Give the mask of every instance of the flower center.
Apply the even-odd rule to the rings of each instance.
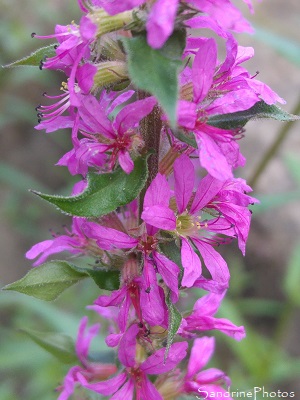
[[[201,225],[199,221],[197,221],[197,218],[189,214],[185,213],[181,214],[182,215],[177,216],[176,225],[176,230],[179,236],[190,236],[191,234],[196,232],[201,229]],[[198,217],[199,220],[201,218],[199,217]]]

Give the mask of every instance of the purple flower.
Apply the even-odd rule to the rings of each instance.
[[[59,43],[56,49],[56,56],[49,58],[41,62],[41,67],[49,69],[56,69],[63,70],[69,78],[67,83],[70,94],[70,100],[72,105],[76,106],[79,104],[75,94],[75,79],[79,65],[82,60],[88,60],[90,57],[90,46],[96,38],[97,29],[97,25],[93,23],[88,16],[83,16],[80,21],[80,25],[72,24],[65,26],[57,25],[55,29],[55,34],[46,36],[39,36],[34,34],[34,36],[41,39],[56,38]],[[97,71],[96,67],[91,65],[91,66],[87,68],[93,69],[93,75]]]
[[[244,165],[245,161],[244,157],[240,154],[239,147],[236,141],[240,136],[240,130],[226,130],[214,127],[207,123],[208,118],[214,115],[232,113],[248,109],[262,99],[268,104],[273,104],[277,101],[285,102],[267,86],[254,79],[240,64],[253,56],[253,49],[238,46],[232,35],[227,34],[227,55],[225,60],[222,64],[218,64],[217,57],[217,47],[214,39],[198,38],[193,38],[189,41],[184,55],[196,54],[192,68],[187,67],[181,77],[182,85],[181,91],[183,98],[179,103],[178,120],[179,125],[193,132],[198,146],[200,163],[209,173],[217,179],[224,180],[233,177],[232,169]],[[191,82],[193,93],[190,89]]]
[[[84,376],[87,381],[102,380],[107,378],[118,370],[114,364],[105,364],[90,362],[88,359],[88,354],[91,341],[98,334],[100,327],[99,323],[92,326],[87,330],[87,324],[88,320],[85,316],[81,321],[78,332],[75,349],[76,349],[76,353],[81,363],[81,366],[72,367],[68,372],[64,380],[63,385],[56,389],[61,392],[57,400],[67,400],[74,392],[76,385],[80,383],[80,377]]]
[[[72,174],[81,174],[84,176],[87,174],[89,166],[101,168],[107,160],[110,171],[118,163],[125,172],[129,174],[133,170],[134,164],[130,154],[137,154],[143,145],[143,141],[138,130],[138,125],[141,119],[150,113],[157,102],[153,97],[149,97],[143,100],[139,100],[125,106],[119,111],[111,123],[109,116],[117,107],[127,100],[133,95],[134,91],[129,91],[117,97],[110,105],[109,101],[113,99],[114,94],[107,94],[103,92],[99,101],[92,95],[81,96],[78,109],[79,121],[79,129],[85,138],[79,140],[78,138],[73,136],[73,140],[74,148],[66,154],[58,161],[58,165],[66,165]]]
[[[180,271],[177,265],[158,250],[158,246],[159,242],[155,235],[155,231],[149,225],[145,231],[140,230],[140,233],[135,236],[131,236],[128,234],[112,228],[102,226],[95,223],[90,223],[85,232],[87,237],[94,239],[99,247],[104,250],[123,249],[131,249],[142,253],[143,261],[143,269],[140,282],[144,290],[142,290],[143,303],[145,308],[146,315],[152,310],[159,317],[158,310],[161,310],[161,300],[160,289],[157,285],[156,275],[154,269],[160,274],[165,284],[171,291],[171,301],[176,302],[179,296],[178,285],[178,276]],[[149,200],[149,192],[154,189],[155,182],[145,198],[145,205]],[[135,277],[140,275],[136,273]],[[161,313],[161,319],[164,313]]]
[[[170,348],[168,356],[166,360],[164,359],[165,355],[165,348],[156,351],[143,361],[137,358],[137,347],[142,350],[137,343],[136,338],[139,332],[138,326],[134,323],[126,332],[120,341],[119,350],[119,359],[125,368],[123,372],[114,378],[116,382],[112,382],[112,380],[95,383],[88,383],[84,376],[79,376],[81,385],[93,391],[104,395],[113,394],[110,400],[133,399],[134,391],[137,399],[161,400],[163,399],[153,383],[149,380],[148,375],[154,375],[163,374],[168,372],[175,368],[178,363],[186,356],[187,342],[174,343]]]
[[[217,311],[226,292],[225,290],[222,294],[210,293],[197,300],[190,315],[184,319],[178,332],[180,334],[184,337],[190,337],[190,333],[200,332],[210,330],[214,330],[216,329],[233,338],[239,341],[246,337],[244,326],[235,326],[230,320],[222,318],[215,318],[214,315]]]
[[[192,163],[186,155],[183,155],[174,162],[175,190],[176,207],[171,201],[171,192],[166,178],[162,175],[158,174],[150,186],[145,196],[144,209],[142,215],[142,219],[148,224],[152,226],[167,231],[181,238],[181,259],[184,270],[182,285],[190,288],[200,276],[202,271],[200,259],[193,247],[196,246],[210,272],[213,279],[219,282],[228,283],[229,275],[227,264],[219,254],[213,249],[212,245],[220,243],[220,239],[214,234],[221,233],[231,236],[234,234],[231,223],[220,217],[201,222],[201,217],[199,213],[211,200],[219,191],[224,184],[220,181],[212,179],[208,182],[204,178],[199,185],[195,195],[193,195],[195,176],[195,171]],[[153,187],[160,186],[160,190],[151,201],[147,200],[149,193],[153,193]]]
[[[221,393],[228,399],[232,400],[232,398],[228,396],[228,393],[220,386],[223,382],[228,388],[230,385],[230,380],[223,371],[215,368],[211,368],[201,371],[209,361],[214,353],[215,341],[213,337],[203,337],[201,338],[195,339],[191,352],[187,368],[187,372],[184,378],[184,382],[181,389],[182,393],[191,394],[198,394],[197,398],[211,399],[218,398],[218,394]]]
[[[83,226],[90,223],[83,218],[74,217],[73,220],[71,231],[66,230],[66,234],[64,235],[55,234],[53,239],[40,242],[31,247],[27,252],[25,257],[31,260],[37,258],[37,259],[32,266],[37,266],[44,262],[50,255],[62,252],[67,251],[72,254],[76,255],[83,254],[92,254],[96,256],[100,256],[103,252],[95,247],[95,242],[87,238],[83,232]]]

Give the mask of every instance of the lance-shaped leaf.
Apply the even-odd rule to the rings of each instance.
[[[181,48],[171,35],[170,38],[162,49],[156,50],[148,45],[145,35],[139,35],[129,39],[123,39],[123,41],[127,55],[128,69],[131,80],[136,87],[152,94],[156,97],[169,118],[171,124],[174,128],[176,124],[176,111],[178,95],[178,73],[182,63],[178,56],[182,52]]]
[[[6,65],[3,67],[8,68],[22,66],[40,66],[42,61],[46,58],[55,56],[55,51],[54,44],[47,46],[41,48],[30,54],[30,55],[23,58],[12,63]]]
[[[50,353],[63,363],[68,364],[75,363],[78,361],[75,350],[75,346],[74,342],[72,338],[64,334],[54,333],[47,333],[39,332],[34,330],[22,329],[21,332],[25,334],[32,340],[42,348]]]
[[[10,290],[15,291],[47,301],[55,300],[64,290],[80,281],[87,276],[87,274],[76,270],[71,267],[70,264],[64,261],[52,261],[41,265],[41,266],[31,269],[24,277],[17,281],[4,287],[3,290]]]
[[[268,119],[274,119],[280,121],[294,121],[300,119],[300,117],[295,115],[290,114],[286,112],[279,107],[275,105],[268,105],[263,101],[258,102],[248,110],[238,112],[229,114],[217,115],[213,116],[208,119],[208,124],[219,128],[231,130],[230,129],[242,128],[248,121],[253,120],[265,118]]]
[[[168,329],[167,344],[164,358],[166,359],[168,355],[170,347],[172,344],[174,340],[174,338],[180,326],[182,320],[182,316],[180,313],[171,301],[170,298],[170,290],[168,294],[166,297],[166,304],[168,308],[169,319],[168,320]]]
[[[117,168],[114,172],[102,174],[90,173],[87,178],[88,182],[87,188],[80,194],[76,196],[65,197],[61,196],[44,194],[39,192],[34,191],[32,192],[54,205],[60,210],[68,215],[84,217],[98,217],[109,213],[113,211],[118,207],[128,204],[136,198],[144,186],[148,175],[147,164],[147,159],[143,157],[136,159],[134,169],[130,174],[126,174],[121,168]]]
[[[94,269],[78,267],[75,265],[65,261],[49,261],[29,271],[24,277],[17,281],[4,287],[3,290],[10,290],[15,291],[47,301],[55,300],[64,290],[77,283],[81,280],[88,277],[92,278],[99,288],[107,290],[115,290],[119,288],[119,272],[115,270]]]

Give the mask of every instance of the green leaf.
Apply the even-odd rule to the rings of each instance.
[[[166,297],[166,304],[168,308],[169,314],[168,329],[167,344],[164,358],[166,359],[168,355],[169,350],[174,340],[174,338],[180,326],[182,320],[182,316],[181,314],[170,300],[170,290],[168,294]]]
[[[286,112],[279,107],[275,105],[268,105],[263,101],[259,101],[254,106],[247,110],[229,114],[217,115],[213,116],[208,119],[208,124],[222,129],[232,129],[241,128],[246,125],[247,122],[251,120],[262,119],[262,118],[273,119],[280,121],[294,121],[300,119],[300,117],[295,115],[290,114]]]
[[[140,157],[135,162],[134,170],[130,174],[126,174],[121,168],[117,168],[114,172],[102,174],[90,173],[88,176],[88,185],[84,192],[76,196],[65,197],[56,195],[49,195],[34,191],[33,192],[45,200],[56,206],[61,211],[69,215],[85,217],[98,217],[109,213],[113,211],[118,207],[128,204],[136,198],[144,186],[148,176],[147,163],[146,157]]]
[[[176,43],[176,38],[172,35],[165,45],[159,50],[154,49],[148,45],[145,35],[137,35],[136,37],[123,39],[123,41],[127,55],[128,69],[131,80],[136,87],[152,94],[156,97],[169,118],[171,124],[174,128],[176,124],[176,110],[178,95],[178,73],[182,63],[179,58],[180,51],[182,54],[181,44]]]
[[[21,329],[21,332],[25,334],[37,344],[44,349],[50,353],[63,363],[67,364],[72,363],[76,363],[78,360],[75,351],[75,347],[74,342],[72,338],[66,335],[57,333],[45,333],[32,330],[25,329]]]
[[[30,55],[12,63],[2,66],[5,68],[9,68],[21,66],[40,66],[41,62],[42,61],[47,57],[52,57],[56,55],[54,47],[54,44],[51,44],[51,45],[43,47],[30,54]]]
[[[64,290],[80,281],[88,275],[88,274],[77,271],[66,262],[62,261],[50,261],[38,267],[31,269],[24,277],[17,281],[4,287],[3,290],[11,290],[35,297],[42,300],[49,301],[55,300]]]
[[[119,289],[120,285],[120,272],[116,270],[106,270],[98,268],[96,269],[81,268],[71,264],[69,264],[74,270],[85,274],[91,278],[92,278],[99,288],[110,291]]]
[[[294,250],[289,261],[287,269],[287,273],[285,277],[283,287],[286,294],[290,301],[295,305],[300,305],[300,293],[299,289],[300,285],[300,244]]]

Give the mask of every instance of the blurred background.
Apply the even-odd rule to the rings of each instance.
[[[246,326],[247,338],[239,344],[221,334],[217,334],[217,352],[212,364],[225,370],[232,377],[232,390],[250,390],[256,386],[270,390],[293,391],[300,397],[300,345],[299,341],[300,317],[300,122],[290,125],[275,121],[254,121],[247,124],[245,138],[241,141],[242,153],[247,157],[247,167],[237,173],[253,184],[255,197],[261,199],[261,205],[254,208],[253,221],[245,259],[237,252],[235,243],[223,252],[231,269],[232,278],[230,290],[219,315]],[[48,193],[65,194],[70,192],[72,181],[64,168],[52,167],[70,147],[69,133],[63,131],[48,135],[33,128],[37,124],[35,108],[42,100],[43,91],[55,95],[64,76],[57,73],[29,67],[0,69],[0,127],[1,135],[0,188],[0,253],[0,287],[23,277],[31,265],[24,257],[24,253],[36,242],[50,238],[49,228],[59,232],[70,220],[27,191],[31,188]],[[65,333],[75,338],[79,321],[86,312],[84,306],[91,303],[98,294],[97,288],[88,281],[65,292],[56,302],[47,303],[12,292],[0,292],[0,400],[49,400],[58,398],[54,391],[70,366],[61,364],[54,357],[41,349],[19,330],[24,328]],[[253,76],[259,70],[258,78],[272,87],[288,103],[281,108],[291,113],[300,113],[300,4],[298,0],[265,0],[261,3],[255,2],[256,14],[251,16],[240,0],[235,1],[256,28],[255,36],[237,35],[241,45],[254,47],[256,56],[246,64]],[[43,2],[35,0],[0,0],[1,13],[0,34],[0,64],[4,65],[27,55],[37,48],[47,44],[30,37],[31,32],[51,34],[55,24],[66,24],[80,18],[76,0]],[[275,144],[279,137],[282,141],[277,152]],[[268,156],[270,160],[265,167],[261,163]]]

